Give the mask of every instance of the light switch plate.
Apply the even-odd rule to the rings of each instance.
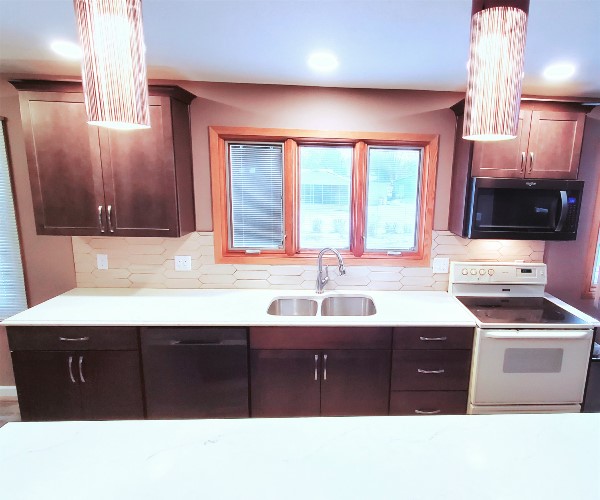
[[[176,256],[174,257],[175,265],[175,271],[191,271],[191,256]]]
[[[108,270],[108,258],[107,254],[97,254],[97,269],[100,270]]]
[[[433,259],[433,273],[441,274],[450,272],[449,271],[449,258],[445,258],[437,257]]]

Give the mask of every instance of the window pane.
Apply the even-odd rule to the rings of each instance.
[[[421,149],[369,147],[368,152],[368,176],[365,251],[400,251],[415,250],[417,246],[417,241],[419,194],[419,174],[421,163]]]
[[[237,249],[278,249],[283,248],[284,223],[283,218],[283,144],[229,144],[229,204],[231,225],[230,248]]]
[[[0,140],[0,321],[27,308],[21,257],[11,187],[9,176],[8,161],[4,130],[5,122],[1,119]]]
[[[300,228],[299,233],[300,247],[304,249],[316,249],[326,247],[333,247],[339,249],[348,249],[350,245],[350,200],[352,169],[353,147],[346,147],[301,146],[299,150],[300,172]]]
[[[596,252],[592,275],[592,281],[591,286],[597,286],[598,284],[600,268],[600,231],[597,239]]]

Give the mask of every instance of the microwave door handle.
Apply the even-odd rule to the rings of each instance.
[[[563,190],[560,192],[561,204],[561,208],[560,217],[558,223],[556,227],[555,232],[559,232],[563,229],[566,219],[568,211],[568,207],[567,192]]]

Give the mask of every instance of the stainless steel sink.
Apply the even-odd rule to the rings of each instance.
[[[372,299],[367,296],[331,296],[323,299],[321,306],[321,316],[368,316],[376,314],[376,308]]]
[[[272,301],[268,308],[267,313],[271,315],[286,316],[315,316],[318,309],[318,302],[312,299],[306,298],[293,297],[289,298],[278,298]]]

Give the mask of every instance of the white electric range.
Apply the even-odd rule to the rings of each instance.
[[[449,290],[476,318],[477,324],[474,342],[468,412],[472,414],[499,413],[523,413],[580,412],[592,343],[595,320],[545,293],[547,278],[546,264],[540,263],[454,262],[451,265]]]

